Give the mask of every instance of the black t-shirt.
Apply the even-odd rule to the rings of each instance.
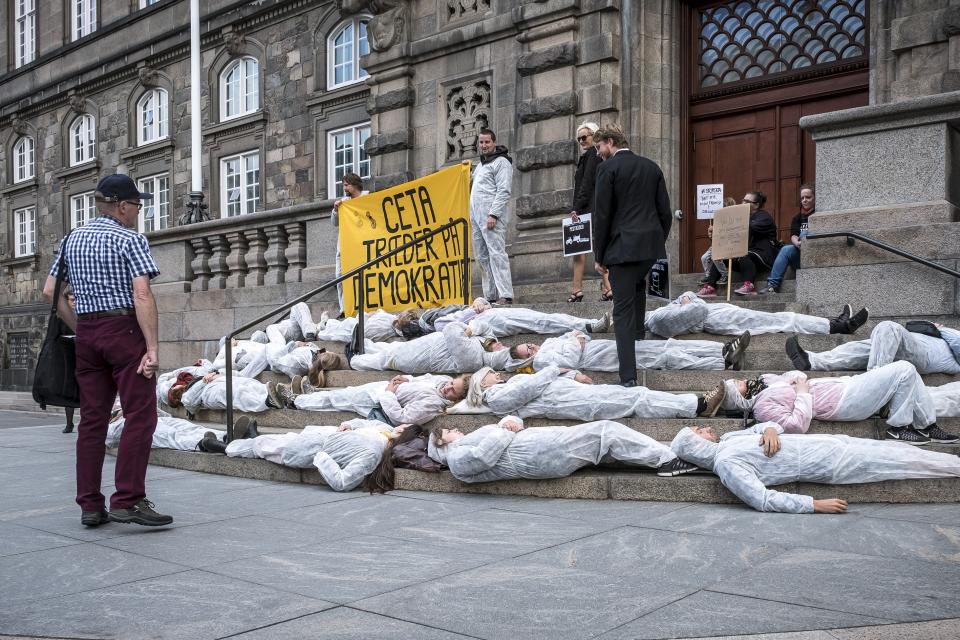
[[[813,214],[813,212],[807,213],[802,212],[795,215],[791,223],[791,236],[796,236],[802,238],[806,235],[808,228],[808,222],[809,216]]]

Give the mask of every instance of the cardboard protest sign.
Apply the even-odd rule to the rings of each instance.
[[[459,164],[419,179],[364,196],[342,202],[339,207],[339,224],[342,272],[346,273],[373,259],[401,246],[428,231],[459,218],[469,221],[469,165]],[[361,282],[359,275],[343,285],[345,315],[357,315],[360,287],[365,291],[366,310],[381,309],[388,311],[441,306],[464,301],[464,280],[463,251],[471,239],[459,225],[368,269]]]
[[[713,219],[712,256],[714,261],[724,260],[744,256],[748,251],[748,239],[751,208],[749,204],[743,204],[718,209]]]
[[[697,219],[712,219],[716,211],[723,207],[723,184],[706,184],[704,185],[697,185]]]
[[[668,299],[670,299],[669,266],[667,259],[659,259],[652,266],[647,278],[648,284],[648,295]]]
[[[591,214],[583,214],[579,216],[579,222],[574,223],[572,218],[566,218],[562,220],[563,253],[564,257],[568,257],[592,252],[592,218]]]

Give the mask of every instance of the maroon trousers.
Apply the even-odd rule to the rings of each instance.
[[[126,423],[120,439],[115,471],[115,491],[111,498],[111,509],[131,508],[145,497],[145,477],[153,436],[157,423],[156,377],[146,378],[136,372],[146,351],[146,343],[135,316],[120,316],[78,322],[76,338],[76,378],[79,386],[81,418],[77,430],[77,502],[83,511],[98,511],[104,509],[105,498],[101,491],[101,480],[105,451],[105,443],[110,413],[118,392]]]

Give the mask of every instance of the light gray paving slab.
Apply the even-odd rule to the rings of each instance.
[[[131,639],[161,638],[201,640],[221,637],[314,613],[333,606],[328,603],[200,571],[189,571],[173,575],[153,578],[78,594],[69,598],[59,598],[28,603],[0,605],[0,629],[11,634]]]
[[[830,635],[838,640],[955,640],[960,637],[960,617],[951,619],[870,627],[831,630]]]
[[[332,602],[346,603],[496,561],[496,557],[480,554],[467,545],[446,546],[442,545],[411,545],[405,541],[374,536],[362,536],[327,545],[321,539],[314,545],[262,555],[257,557],[210,567],[210,571]]]
[[[73,594],[113,584],[118,584],[166,574],[184,571],[184,567],[89,543],[60,547],[0,558],[0,607],[8,603],[52,597],[58,595]]]
[[[900,621],[915,621],[954,616],[960,609],[960,571],[930,562],[854,554],[826,550],[797,548],[791,550],[746,572],[720,580],[709,586],[710,590],[884,618]]]
[[[882,624],[884,620],[818,608],[806,607],[705,591],[701,591],[670,604],[600,636],[601,640],[652,640],[708,636],[730,633],[751,634]]]
[[[689,594],[696,590],[670,583],[657,583],[642,575],[608,575],[587,570],[575,565],[558,565],[528,557],[507,560],[354,603],[354,607],[491,640],[524,638],[528,639],[562,640],[588,637],[616,627]]]
[[[406,638],[420,640],[456,640],[469,638],[466,636],[345,607],[339,607],[236,636],[237,640],[300,640],[313,637],[329,640],[395,640],[399,638]]]
[[[610,500],[544,499],[533,498],[528,500],[491,505],[495,508],[527,513],[532,513],[570,519],[622,524],[633,524],[645,526],[647,522],[686,507],[689,503],[649,502]]]
[[[10,523],[0,523],[0,539],[2,543],[0,547],[0,556],[9,556],[46,549],[77,544],[78,540]]]
[[[85,527],[80,523],[81,511],[79,506],[59,504],[43,508],[27,509],[19,512],[9,520],[35,531],[39,534],[47,533],[54,534],[76,541],[82,541],[89,542],[117,536],[127,526],[110,523],[97,527]],[[4,517],[0,515],[0,521]]]
[[[149,483],[147,487],[148,496],[152,499],[179,498],[192,497],[199,494],[207,494],[231,492],[269,484],[263,481],[199,473],[186,476],[160,477]]]
[[[881,505],[872,505],[872,508],[865,513],[866,517],[919,522],[925,522],[952,525],[960,524],[960,504],[885,504]]]
[[[547,516],[494,509],[488,509],[449,517],[401,528],[390,535],[412,541],[419,545],[448,544],[452,545],[461,544],[483,553],[504,557],[517,556],[610,529],[618,525],[564,519]]]
[[[263,516],[250,516],[190,526],[177,526],[175,519],[172,526],[146,529],[133,524],[115,528],[119,536],[102,540],[98,544],[154,558],[165,559],[192,567],[204,567],[281,550],[315,543],[320,539],[315,529],[305,525],[279,521]]]

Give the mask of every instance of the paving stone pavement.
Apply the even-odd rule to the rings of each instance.
[[[61,434],[61,420],[0,410],[0,637],[115,638],[343,638],[508,639],[748,637],[778,640],[956,639],[960,633],[960,505],[857,505],[845,516],[759,514],[742,506],[566,500],[398,491],[385,496],[338,494],[321,487],[273,483],[150,467],[147,491],[160,510],[176,517],[174,527],[155,529],[109,524],[96,529],[81,528],[73,494],[73,435]],[[106,458],[105,489],[112,487],[113,458]]]

